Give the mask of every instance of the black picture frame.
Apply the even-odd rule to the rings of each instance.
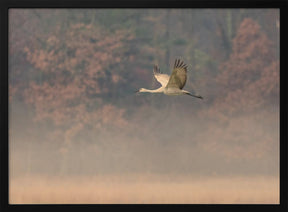
[[[169,210],[180,210],[211,211],[217,210],[222,211],[274,211],[288,211],[287,180],[288,179],[287,172],[287,120],[288,116],[287,111],[287,82],[285,72],[287,69],[287,25],[287,12],[288,0],[235,0],[231,1],[227,0],[223,1],[215,0],[196,0],[192,1],[186,0],[158,0],[154,1],[144,0],[98,0],[94,1],[90,0],[22,0],[2,0],[0,13],[1,39],[0,50],[1,48],[1,67],[0,71],[1,93],[0,99],[1,113],[1,144],[1,182],[0,205],[1,211],[18,211],[22,210],[35,211],[49,210],[64,211],[74,209],[80,211],[89,211],[114,209],[115,210]],[[177,205],[179,204],[163,205],[133,205],[120,204],[110,205],[67,205],[63,204],[59,205],[10,205],[8,202],[9,180],[8,171],[9,168],[8,163],[9,154],[8,156],[8,121],[9,123],[8,114],[8,21],[9,23],[8,12],[9,8],[280,8],[280,21],[281,25],[280,34],[280,40],[281,44],[280,53],[280,143],[280,204],[257,204],[253,205],[241,204],[242,205],[205,204]]]

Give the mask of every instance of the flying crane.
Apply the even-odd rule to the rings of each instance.
[[[166,95],[182,95],[186,94],[197,98],[203,99],[203,97],[199,95],[192,94],[188,91],[182,89],[185,85],[187,78],[187,65],[182,61],[179,60],[181,59],[176,59],[175,61],[173,70],[171,76],[161,73],[159,67],[156,65],[154,65],[153,71],[155,79],[162,85],[158,89],[152,90],[144,88],[140,88],[138,92],[159,93],[163,93]]]

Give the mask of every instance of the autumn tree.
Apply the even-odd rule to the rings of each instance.
[[[236,36],[233,40],[232,53],[228,61],[222,64],[219,69],[221,70],[216,80],[219,86],[218,94],[219,95],[212,108],[213,113],[220,113],[227,116],[239,113],[250,112],[263,108],[264,106],[276,104],[279,97],[279,60],[276,59],[276,54],[271,42],[262,30],[258,23],[251,19],[248,18],[243,20],[238,29]]]
[[[278,140],[277,122],[279,121],[279,61],[276,56],[275,47],[262,30],[259,24],[250,18],[247,18],[242,21],[232,42],[232,52],[228,60],[219,67],[220,72],[215,80],[218,85],[217,93],[214,103],[208,108],[199,113],[202,119],[204,117],[214,121],[213,127],[207,127],[205,135],[200,136],[201,141],[208,141],[200,143],[208,151],[216,152],[223,155],[227,158],[233,158],[241,160],[260,158],[268,154],[275,154]]]
[[[63,139],[66,143],[70,143],[75,135],[88,126],[102,131],[106,125],[118,127],[125,127],[125,121],[123,117],[124,110],[116,107],[115,105],[109,104],[103,95],[109,96],[115,86],[125,82],[120,73],[121,68],[121,63],[125,63],[125,57],[119,57],[126,52],[124,44],[133,38],[129,32],[117,30],[112,34],[103,28],[93,25],[87,25],[79,23],[73,25],[63,34],[51,33],[47,40],[45,48],[39,48],[33,49],[26,45],[25,52],[28,60],[34,66],[34,80],[31,80],[28,88],[24,90],[25,102],[35,108],[35,121],[50,121],[55,127],[55,131],[64,132]],[[58,133],[57,136],[62,135]]]

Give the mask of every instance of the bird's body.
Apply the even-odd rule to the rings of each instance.
[[[163,93],[167,95],[183,95],[185,94],[202,99],[202,97],[198,95],[191,94],[191,93],[187,91],[182,89],[185,85],[187,78],[187,65],[186,65],[178,59],[179,60],[176,59],[175,61],[173,70],[171,76],[164,74],[161,73],[159,67],[155,65],[153,70],[154,76],[156,79],[161,85],[161,87],[157,89],[153,90],[142,88],[138,91],[140,92],[159,93]]]

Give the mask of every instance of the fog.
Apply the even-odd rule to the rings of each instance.
[[[25,120],[25,114],[21,119],[19,115],[14,117],[13,108],[11,110],[10,144],[12,165],[11,170],[12,177],[28,170],[32,172],[56,175],[61,165],[59,157],[65,156],[65,167],[67,173],[84,175],[89,174],[142,172],[182,174],[191,173],[198,175],[222,175],[241,174],[246,175],[261,174],[278,176],[279,168],[279,131],[279,118],[276,113],[271,121],[268,116],[257,118],[250,115],[232,118],[228,126],[224,126],[208,121],[206,117],[202,119],[193,115],[193,108],[200,104],[205,104],[205,100],[201,100],[183,97],[169,97],[163,96],[164,100],[160,98],[160,101],[171,105],[150,112],[149,106],[139,111],[141,118],[127,119],[129,129],[107,129],[96,133],[90,130],[88,134],[81,134],[72,142],[63,145],[63,141],[54,136],[51,140],[46,138],[52,135],[54,129],[47,124],[35,129],[34,126],[29,126],[29,120]],[[189,109],[185,109],[180,103],[182,100],[184,105],[189,101]],[[130,98],[143,98],[139,95]],[[14,124],[19,127],[14,130]],[[179,102],[173,105],[173,101]],[[23,160],[24,158],[30,161]]]
[[[256,204],[260,203],[279,204],[279,23],[279,10],[212,9],[178,10],[62,10],[14,9],[9,11],[9,202],[13,204],[42,203],[195,203]],[[134,93],[140,88],[156,89],[160,84],[153,78],[153,65],[157,64],[164,73],[170,74],[176,58],[180,58],[189,66],[187,82],[184,89],[203,96],[203,100],[187,96],[168,96],[160,94]]]
[[[71,143],[63,145],[61,140],[54,139],[49,141],[41,140],[54,130],[47,125],[43,125],[36,130],[27,124],[27,120],[16,117],[11,119],[11,126],[21,123],[17,131],[10,134],[9,150],[9,156],[11,199],[12,203],[247,203],[279,203],[279,148],[278,117],[274,115],[274,122],[263,117],[258,120],[250,116],[230,119],[232,124],[223,127],[204,119],[197,118],[193,113],[193,107],[206,102],[193,99],[164,97],[158,101],[171,104],[158,110],[150,111],[149,106],[139,112],[144,119],[127,119],[129,126],[133,125],[133,130],[118,130],[108,129],[104,132],[93,133],[82,135]],[[173,105],[173,101],[181,102],[190,104],[190,109],[183,110],[182,104]],[[134,96],[130,98],[143,98],[140,96]],[[179,192],[178,196],[172,192]],[[166,194],[171,193],[172,197]]]

